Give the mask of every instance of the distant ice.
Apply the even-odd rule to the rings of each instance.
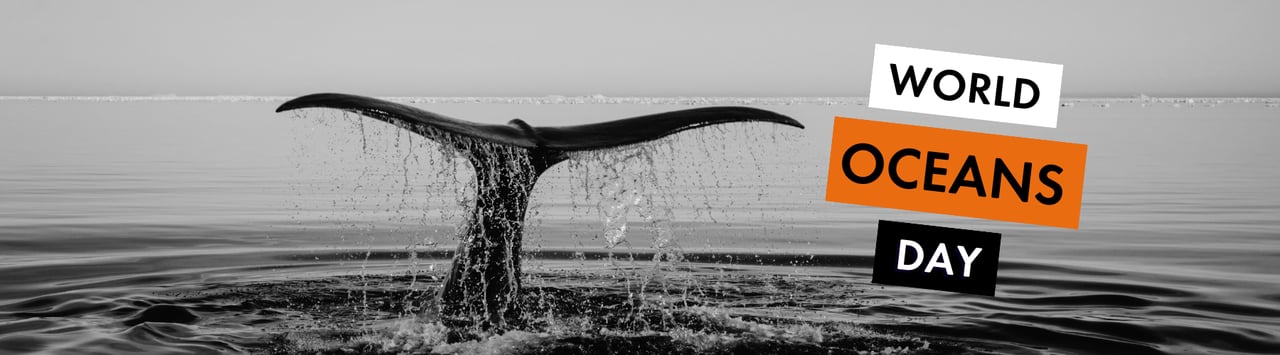
[[[559,95],[518,97],[378,97],[382,99],[396,102],[422,104],[447,104],[466,103],[489,104],[664,104],[687,105],[789,105],[797,104],[846,105],[854,103],[865,104],[866,98],[842,97],[610,97],[597,94],[588,96],[563,96]],[[209,96],[188,96],[158,95],[156,96],[0,96],[0,101],[77,101],[100,102],[158,102],[181,101],[208,102],[281,102],[294,98],[289,96],[235,96],[231,95]]]
[[[782,105],[851,105],[866,106],[868,99],[864,97],[626,97],[610,97],[597,94],[588,96],[564,96],[560,95],[513,97],[379,97],[384,100],[415,104],[455,104],[464,103],[487,104],[646,104],[669,105],[748,105],[759,106]],[[1145,107],[1154,104],[1159,104],[1177,107],[1210,106],[1225,104],[1262,104],[1268,107],[1280,107],[1280,98],[1250,97],[1154,97],[1139,95],[1134,97],[1088,98],[1065,98],[1061,100],[1061,108],[1084,107],[1109,107],[1114,104],[1140,104]],[[238,95],[195,96],[156,95],[152,96],[0,96],[0,101],[70,101],[95,102],[284,102],[294,97],[288,96],[260,96]]]

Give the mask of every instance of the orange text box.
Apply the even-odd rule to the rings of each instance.
[[[826,198],[830,201],[1078,229],[1087,150],[1087,145],[839,117],[835,117]]]

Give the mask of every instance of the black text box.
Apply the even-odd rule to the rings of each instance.
[[[874,260],[873,283],[993,296],[995,291],[1001,234],[996,233],[881,220],[879,222]]]

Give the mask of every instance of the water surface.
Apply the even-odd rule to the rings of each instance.
[[[274,101],[182,102],[9,101],[0,102],[0,352],[105,353],[134,352],[338,352],[344,349],[389,352],[404,350],[527,352],[657,351],[679,353],[749,350],[823,353],[827,351],[1149,353],[1268,353],[1280,348],[1280,189],[1277,108],[1260,102],[1145,103],[1080,101],[1062,109],[1057,130],[874,110],[851,100],[759,105],[801,120],[806,131],[747,124],[681,134],[651,146],[641,158],[625,159],[626,153],[593,156],[549,170],[535,190],[526,245],[529,297],[544,313],[528,330],[441,345],[428,341],[438,332],[415,320],[444,272],[456,225],[464,218],[469,168],[428,142],[377,122],[335,112],[273,114]],[[837,115],[1075,142],[1090,145],[1079,231],[824,202],[823,196],[832,117]],[[1001,270],[995,298],[869,284],[875,227],[880,218],[1003,233]],[[572,125],[685,108],[688,104],[595,103],[418,103],[428,110],[475,121],[498,123],[517,117],[536,125]],[[625,238],[617,238],[617,226],[601,216],[627,215]],[[676,252],[685,260],[653,264],[654,252]],[[608,196],[639,202],[621,205]]]

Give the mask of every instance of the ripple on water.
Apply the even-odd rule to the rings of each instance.
[[[1176,281],[1109,270],[1079,270],[1068,266],[1016,264],[1002,277],[998,297],[975,296],[868,284],[869,256],[686,253],[685,259],[654,273],[650,254],[638,253],[621,258],[608,252],[540,252],[534,259],[540,264],[525,275],[527,318],[510,332],[494,334],[448,327],[449,321],[433,317],[428,310],[441,274],[428,272],[407,275],[403,268],[379,268],[406,259],[402,252],[379,251],[360,254],[369,259],[364,275],[345,276],[331,265],[342,256],[318,258],[271,254],[258,258],[283,276],[263,278],[264,265],[243,265],[242,278],[221,277],[229,282],[182,281],[197,279],[178,271],[171,277],[127,277],[128,288],[93,287],[67,291],[50,285],[47,293],[0,303],[0,352],[190,352],[338,353],[346,350],[391,354],[403,351],[534,353],[727,353],[747,351],[781,353],[884,351],[903,353],[1038,352],[1114,353],[1261,352],[1280,347],[1275,294],[1220,299],[1216,288],[1175,288]],[[418,256],[448,260],[448,251],[425,251]],[[206,271],[194,260],[188,273],[199,274]],[[309,273],[303,262],[329,271]]]

